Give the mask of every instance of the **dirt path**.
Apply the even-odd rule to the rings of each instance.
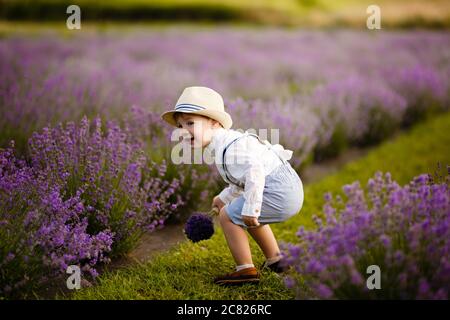
[[[149,260],[153,257],[156,252],[165,251],[178,244],[178,243],[186,241],[187,239],[184,234],[184,224],[176,224],[172,225],[168,224],[163,229],[154,231],[155,232],[144,234],[144,235],[135,249],[128,254],[128,258],[133,260],[137,260],[140,262],[144,262]]]
[[[322,162],[309,165],[303,172],[298,172],[304,184],[308,184],[316,182],[321,179],[329,175],[338,172],[346,164],[352,161],[360,158],[366,155],[371,148],[350,148],[345,152],[335,158],[327,160]]]

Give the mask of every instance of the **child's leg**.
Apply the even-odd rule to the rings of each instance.
[[[249,242],[247,235],[245,231],[242,227],[237,225],[232,222],[225,211],[225,208],[221,208],[219,215],[219,219],[229,247],[233,257],[237,265],[253,264],[252,259]]]
[[[250,234],[257,243],[262,250],[267,260],[268,259],[272,259],[277,258],[280,254],[280,250],[278,244],[272,231],[269,225],[267,223],[266,225],[262,225],[256,228],[249,228],[247,229]]]

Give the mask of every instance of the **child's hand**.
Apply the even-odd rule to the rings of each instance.
[[[258,221],[257,217],[247,216],[243,215],[242,217],[244,222],[247,227],[256,227],[260,225]]]
[[[220,211],[221,208],[222,210],[222,208],[225,204],[220,198],[218,195],[213,198],[212,207],[218,207]]]

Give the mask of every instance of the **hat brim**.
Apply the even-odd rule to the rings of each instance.
[[[176,121],[175,121],[174,117],[175,112],[180,112],[188,114],[193,114],[206,116],[215,120],[222,124],[225,129],[230,129],[232,125],[232,121],[231,116],[227,113],[223,111],[214,110],[210,110],[204,109],[206,110],[190,111],[191,112],[185,111],[177,111],[173,110],[165,112],[161,115],[161,118],[172,126],[177,127]]]

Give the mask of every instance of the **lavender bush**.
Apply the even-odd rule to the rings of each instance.
[[[101,118],[94,119],[92,128],[88,119],[84,116],[79,127],[72,122],[52,128],[44,128],[42,133],[34,133],[29,143],[32,166],[54,184],[62,186],[67,194],[72,194],[81,189],[85,202],[91,230],[96,231],[109,227],[115,234],[114,254],[129,250],[142,229],[152,229],[163,224],[165,219],[183,203],[181,196],[177,191],[179,187],[179,180],[175,178],[169,180],[165,178],[166,166],[164,162],[157,164],[148,160],[139,145],[131,143],[129,137],[113,120],[107,123],[106,133],[102,133]],[[123,246],[125,248],[115,250],[115,245]]]
[[[38,286],[51,278],[64,275],[69,264],[81,265],[83,270],[95,277],[97,272],[94,266],[101,262],[108,262],[110,258],[128,251],[135,243],[144,230],[152,230],[163,225],[168,216],[185,203],[178,191],[180,184],[178,179],[166,179],[166,165],[149,161],[138,146],[129,142],[126,134],[115,122],[108,122],[105,134],[102,130],[101,121],[98,117],[91,124],[85,116],[79,125],[72,122],[52,128],[47,126],[40,133],[36,132],[30,140],[30,159],[29,163],[14,156],[12,147],[0,152],[0,222],[2,226],[0,233],[0,258],[1,263],[0,294],[13,294],[27,285]]]
[[[414,178],[409,184],[402,187],[392,180],[390,173],[377,172],[373,178],[369,180],[367,197],[359,182],[344,186],[343,190],[348,199],[345,203],[338,195],[334,201],[331,193],[325,193],[324,220],[316,216],[317,230],[309,231],[300,228],[297,234],[299,242],[295,244],[285,244],[283,250],[287,265],[291,267],[291,274],[285,277],[286,285],[295,289],[298,298],[345,299],[448,299],[450,283],[450,167],[448,167],[448,175],[437,179],[428,174],[423,174]],[[369,290],[366,285],[366,279],[370,276],[365,271],[369,265],[378,265],[381,270],[381,290]]]
[[[22,160],[15,159],[12,148],[0,151],[0,262],[1,271],[0,284],[0,295],[13,296],[20,292],[25,293],[29,289],[38,287],[49,281],[64,274],[68,265],[73,264],[79,265],[83,271],[96,277],[95,265],[100,262],[108,262],[106,255],[110,250],[113,239],[113,233],[108,229],[93,233],[87,233],[88,223],[87,219],[83,213],[86,209],[79,192],[71,196],[63,195],[59,186],[52,183],[42,175],[38,174]]]

